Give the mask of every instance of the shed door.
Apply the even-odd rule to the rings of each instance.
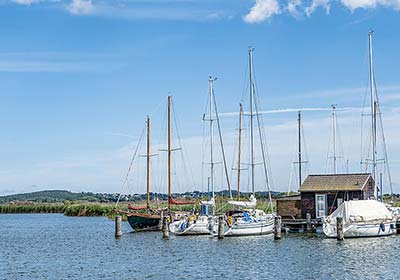
[[[318,218],[325,217],[326,215],[326,195],[324,194],[316,194],[316,217]]]

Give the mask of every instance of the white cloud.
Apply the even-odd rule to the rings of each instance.
[[[353,11],[353,10],[361,8],[367,9],[365,8],[375,8],[379,5],[396,9],[396,10],[400,10],[400,0],[341,0],[341,2],[344,6]]]
[[[264,21],[274,15],[280,13],[280,8],[279,4],[277,0],[256,0],[256,2],[254,6],[253,6],[248,14],[244,16],[244,21],[250,23],[258,23]]]
[[[72,0],[72,2],[67,6],[67,10],[72,14],[77,15],[85,15],[92,14],[94,11],[94,7],[91,0]]]
[[[13,2],[21,5],[30,5],[34,3],[40,2],[40,0],[13,0]]]
[[[305,9],[305,13],[307,16],[311,16],[315,11],[317,8],[321,7],[325,9],[327,14],[331,13],[330,12],[330,6],[331,8],[330,1],[332,0],[312,0],[311,5],[306,8]]]
[[[296,18],[300,18],[302,16],[302,12],[300,12],[297,8],[302,6],[302,0],[290,0],[288,3],[287,8],[288,12],[294,17]]]

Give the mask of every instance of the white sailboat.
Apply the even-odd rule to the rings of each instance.
[[[379,161],[377,157],[377,115],[379,108],[378,99],[374,75],[372,56],[372,36],[373,30],[368,33],[369,39],[369,57],[370,79],[371,114],[372,134],[371,132],[372,152],[372,159],[366,161],[372,164],[372,175],[375,181],[373,196],[369,197],[369,200],[351,201],[345,201],[330,215],[323,219],[323,232],[328,237],[337,237],[336,227],[337,217],[343,217],[344,237],[374,237],[391,235],[395,233],[395,218],[382,201],[378,201],[378,186],[376,181],[378,178],[377,165]],[[386,149],[384,145],[385,160],[387,164],[387,158]]]
[[[213,148],[214,136],[214,121],[218,119],[218,114],[216,110],[215,111],[216,118],[214,119],[213,107],[216,107],[214,95],[213,82],[217,79],[210,76],[209,79],[209,96],[210,100],[209,107],[210,112],[209,119],[205,119],[204,115],[203,120],[209,121],[210,125],[210,172],[209,183],[211,186],[211,199],[200,202],[201,212],[197,215],[193,214],[189,216],[185,217],[178,221],[171,223],[169,227],[171,233],[178,235],[195,235],[214,234],[217,228],[218,220],[215,216],[215,203],[214,180],[214,152]],[[210,207],[212,212],[210,214]]]
[[[257,201],[255,197],[255,171],[254,142],[254,117],[256,117],[259,131],[261,151],[266,182],[268,187],[270,206],[272,210],[272,202],[271,195],[267,179],[267,175],[266,158],[264,148],[264,144],[262,141],[262,128],[260,124],[260,117],[259,108],[255,94],[255,88],[253,80],[253,48],[249,48],[250,88],[250,110],[249,114],[250,120],[250,156],[251,180],[252,194],[248,201],[240,201],[240,168],[241,170],[240,161],[241,135],[241,120],[243,115],[242,106],[240,106],[239,133],[238,175],[238,199],[227,201],[231,205],[237,207],[237,210],[231,210],[226,212],[226,217],[225,236],[241,236],[271,234],[274,230],[274,215],[265,213],[264,211],[256,209]]]
[[[336,217],[343,217],[343,232],[345,238],[358,237],[371,237],[386,236],[394,234],[396,230],[395,224],[395,220],[392,214],[383,203],[376,200],[354,200],[343,202],[333,213],[324,219],[323,228],[324,234],[328,237],[337,238]]]

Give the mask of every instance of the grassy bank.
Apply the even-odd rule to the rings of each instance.
[[[95,203],[79,202],[77,203],[26,203],[0,204],[0,214],[39,213],[61,213],[67,216],[108,216],[112,217],[114,214],[114,204],[106,203]],[[126,205],[121,205],[117,208],[121,209],[126,209]]]
[[[115,213],[114,209],[115,205],[114,203],[104,203],[82,202],[49,203],[42,203],[34,202],[28,203],[16,203],[0,204],[0,214],[32,213],[61,213],[67,216],[103,216],[114,217]],[[200,207],[198,201],[194,204],[190,205],[173,205],[171,208],[172,211],[190,211],[195,210],[199,211]],[[231,208],[227,203],[226,199],[217,198],[216,204],[217,212],[222,213]],[[257,204],[259,209],[262,209],[267,212],[269,211],[268,206],[268,201],[264,200],[259,200]],[[127,210],[127,203],[122,203],[118,205],[118,210]],[[163,202],[158,205],[158,208],[167,208],[167,202]]]

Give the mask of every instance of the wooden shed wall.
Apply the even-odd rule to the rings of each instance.
[[[293,199],[289,200],[277,200],[277,214],[283,218],[284,219],[288,219],[292,218],[299,219],[301,218],[301,200],[299,199],[296,200]]]

